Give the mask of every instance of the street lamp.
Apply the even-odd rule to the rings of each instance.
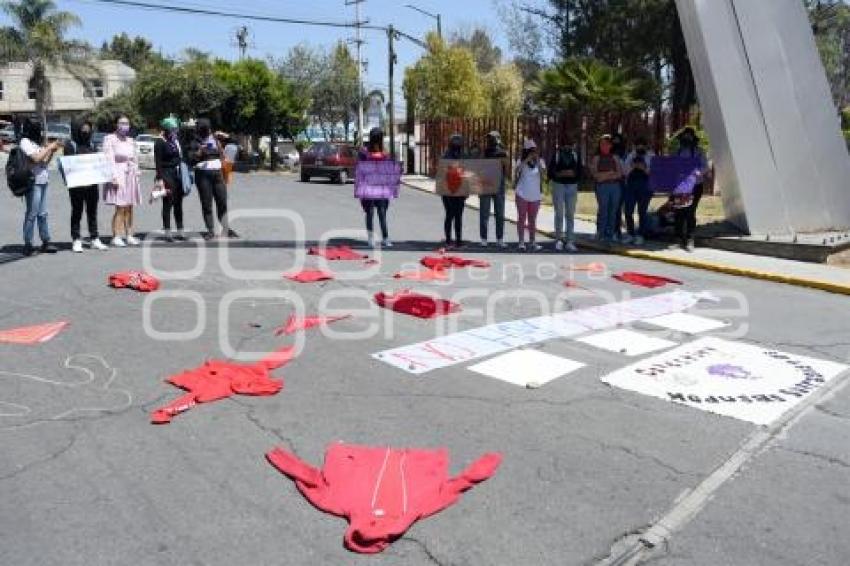
[[[410,4],[403,6],[413,10],[430,17],[436,19],[437,23],[437,31],[438,35],[442,40],[441,15],[432,13]]]

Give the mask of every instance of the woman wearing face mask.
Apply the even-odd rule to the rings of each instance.
[[[215,237],[215,221],[213,215],[213,202],[214,202],[218,219],[221,226],[220,236],[235,238],[239,236],[229,228],[227,221],[228,199],[227,190],[222,171],[222,155],[223,151],[218,141],[213,134],[211,123],[208,119],[199,119],[196,126],[196,135],[189,152],[190,158],[195,168],[195,182],[201,203],[202,211],[206,228],[204,239],[209,240]]]
[[[462,225],[466,199],[466,196],[442,196],[442,201],[445,213],[444,223],[445,245],[452,246],[452,227],[454,227],[455,239],[453,244],[457,247],[462,247],[463,243],[462,235],[463,231]],[[460,134],[453,134],[450,139],[448,149],[444,155],[444,159],[457,160],[466,158],[463,148],[464,140]]]
[[[583,165],[577,151],[573,140],[568,139],[564,145],[560,146],[550,161],[548,167],[551,184],[552,198],[555,211],[555,224],[556,234],[555,251],[562,251],[564,247],[564,234],[566,233],[566,250],[573,253],[578,251],[575,245],[574,223],[579,184],[581,180]]]
[[[57,253],[57,248],[50,243],[50,236],[48,224],[47,193],[49,177],[48,166],[59,147],[59,143],[55,141],[43,146],[43,128],[40,121],[30,118],[25,121],[22,128],[22,136],[19,146],[32,163],[31,171],[33,176],[32,188],[25,194],[26,209],[23,226],[24,256],[30,256],[35,252],[32,244],[34,228],[37,223],[42,244],[40,250],[44,253]]]
[[[598,207],[597,220],[597,239],[611,242],[615,241],[616,221],[621,199],[621,181],[624,177],[622,164],[620,160],[613,152],[613,143],[610,135],[604,135],[600,140],[597,155],[592,158],[590,165],[590,171],[596,183],[596,194]]]
[[[381,247],[388,248],[393,246],[389,237],[387,218],[387,213],[390,203],[389,198],[374,198],[368,195],[359,196],[362,209],[365,215],[365,219],[368,236],[368,244],[370,248],[375,248],[374,227],[374,213],[377,212],[382,238]],[[391,158],[384,151],[383,142],[385,133],[379,128],[373,128],[369,133],[369,141],[367,147],[360,152],[359,160],[364,161],[384,161]],[[359,186],[355,190],[356,194],[361,190]]]
[[[526,251],[525,234],[527,226],[530,249],[532,251],[538,251],[543,248],[536,243],[536,221],[539,211],[542,198],[542,189],[546,168],[539,155],[536,143],[530,139],[525,141],[521,158],[516,164],[514,176],[515,182],[515,198],[518,215],[518,221],[517,226],[519,243],[517,248],[521,251]]]
[[[76,253],[83,253],[83,247],[80,227],[84,208],[87,218],[88,230],[92,248],[103,251],[109,249],[99,240],[97,212],[99,197],[99,187],[95,185],[69,188],[69,195],[71,203],[71,221],[72,251]],[[91,143],[93,127],[90,121],[72,124],[72,139],[65,143],[64,156],[84,155],[96,153]]]
[[[162,222],[166,241],[172,242],[175,237],[180,240],[184,239],[183,202],[185,191],[183,184],[181,167],[183,163],[183,153],[178,136],[180,125],[178,119],[172,116],[165,119],[161,122],[162,134],[155,142],[154,151],[157,190],[165,191],[162,201]],[[172,210],[176,226],[177,233],[172,236],[171,227],[171,220]]]
[[[626,159],[625,168],[627,175],[623,198],[627,233],[622,240],[626,245],[632,242],[639,246],[644,243],[644,238],[649,236],[648,215],[648,208],[653,195],[649,183],[653,153],[649,148],[645,138],[638,138],[634,150]],[[635,208],[637,208],[639,220],[638,229],[636,230],[634,219]]]
[[[704,181],[709,172],[709,166],[705,155],[699,146],[699,140],[693,127],[686,127],[679,136],[680,146],[677,153],[679,157],[693,158],[699,160],[700,168],[698,182],[695,186],[692,195],[692,200],[689,205],[676,209],[676,235],[680,239],[682,248],[689,251],[693,249],[693,238],[697,223],[696,216],[698,206],[704,191]]]
[[[123,115],[118,118],[116,132],[109,135],[104,140],[103,151],[113,166],[113,182],[106,185],[104,192],[104,202],[115,207],[112,223],[113,236],[112,245],[116,247],[125,247],[129,244],[134,246],[141,244],[134,234],[133,221],[133,207],[141,203],[140,171],[138,163],[135,141],[130,135],[130,122],[127,116]]]

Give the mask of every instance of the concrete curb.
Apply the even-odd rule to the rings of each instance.
[[[580,248],[587,250],[619,255],[625,257],[655,261],[696,269],[766,281],[819,290],[836,294],[850,296],[850,284],[844,284],[809,278],[739,267],[701,260],[672,257],[655,252],[625,248],[621,246],[609,246],[585,240],[577,240],[576,245]],[[415,190],[431,194],[435,193],[421,187],[402,181],[402,185]],[[551,238],[555,234],[538,228],[537,233]],[[471,204],[467,204],[468,208],[477,210],[481,207]],[[516,220],[506,217],[505,221],[516,224]]]

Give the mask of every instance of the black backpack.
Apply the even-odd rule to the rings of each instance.
[[[12,193],[16,197],[21,197],[25,195],[32,189],[34,181],[34,176],[31,169],[31,163],[29,158],[20,147],[15,147],[10,151],[8,160],[6,166],[6,176],[7,184]]]

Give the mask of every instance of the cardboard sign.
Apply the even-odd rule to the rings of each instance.
[[[653,158],[650,174],[650,188],[655,192],[672,192],[675,190],[688,185],[688,178],[696,171],[701,171],[703,166],[701,159],[676,156],[662,156]],[[691,193],[694,187],[691,184]]]
[[[417,375],[555,338],[574,337],[591,331],[610,329],[644,319],[687,310],[702,300],[714,300],[710,294],[677,291],[658,295],[533,318],[499,323],[435,338],[430,340],[373,354],[374,358],[412,374]]]
[[[761,425],[769,425],[826,383],[846,371],[848,366],[747,344],[706,337],[627,367],[602,378],[602,381],[613,386]]]
[[[356,169],[355,191],[354,196],[360,199],[398,199],[402,173],[402,162],[383,160],[365,160],[358,162]]]
[[[493,195],[498,193],[501,187],[502,177],[502,161],[498,159],[468,159],[460,160],[442,159],[439,163],[436,179],[436,191],[438,195],[447,196]]]
[[[60,165],[67,187],[70,188],[111,183],[114,177],[113,165],[104,153],[93,153],[91,154],[60,157]]]

